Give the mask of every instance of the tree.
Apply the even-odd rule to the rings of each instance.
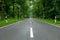
[[[2,21],[5,17],[4,16],[4,11],[5,13],[4,8],[4,0],[1,0],[1,5],[2,3],[1,8],[2,8],[1,19]]]

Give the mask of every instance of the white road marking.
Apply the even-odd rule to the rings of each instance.
[[[21,21],[15,22],[11,24],[5,25],[7,26],[0,27],[0,29],[13,25],[19,22],[22,22],[26,20],[26,19]]]
[[[34,28],[30,27],[30,38],[33,38],[34,37],[33,33],[33,29]]]

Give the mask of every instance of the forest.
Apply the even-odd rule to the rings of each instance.
[[[15,18],[17,19],[21,19],[24,18],[22,19],[31,17],[34,18],[38,18],[49,19],[56,20],[60,21],[60,0],[0,0],[0,22],[4,21],[5,20],[12,19],[10,18],[15,19]],[[0,24],[1,26],[1,22]]]

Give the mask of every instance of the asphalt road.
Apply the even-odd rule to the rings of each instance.
[[[27,19],[21,22],[16,23],[7,27],[0,29],[0,40],[60,40],[60,28],[50,25],[46,23],[41,22],[37,20],[29,19]]]

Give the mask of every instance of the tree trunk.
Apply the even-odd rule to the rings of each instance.
[[[4,0],[1,0],[2,6],[1,5],[2,9],[1,19],[2,21],[5,17],[4,16]]]
[[[14,19],[15,16],[14,11],[14,0],[13,1],[13,15],[12,13]]]
[[[43,20],[45,17],[45,8],[43,11]]]

